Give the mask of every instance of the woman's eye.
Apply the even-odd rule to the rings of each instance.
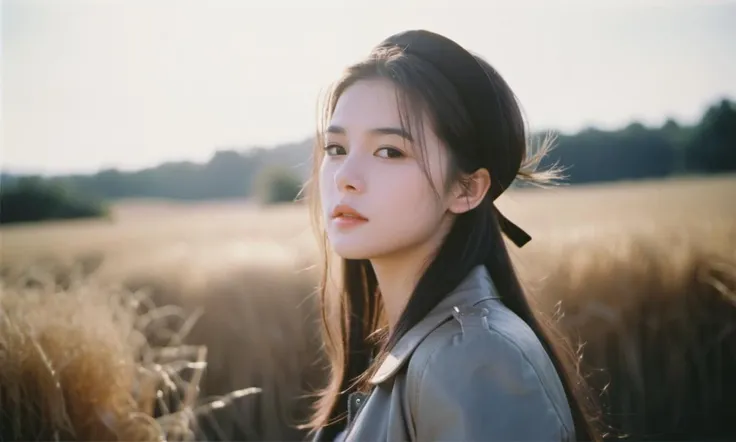
[[[324,148],[324,150],[328,156],[344,155],[345,153],[345,149],[341,146],[336,145],[332,144],[334,145],[329,145]]]
[[[391,147],[385,147],[380,149],[376,153],[376,155],[383,158],[399,158],[404,157],[403,152],[398,149]]]

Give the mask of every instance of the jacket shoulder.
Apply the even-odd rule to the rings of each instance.
[[[464,364],[482,364],[490,362],[500,363],[506,359],[501,356],[511,353],[521,357],[517,362],[532,365],[536,370],[553,369],[552,362],[538,338],[528,325],[499,301],[494,299],[471,306],[457,307],[453,312],[453,319],[449,320],[428,334],[419,345],[409,361],[409,372],[421,371],[431,358],[441,358],[446,355],[459,356]]]
[[[432,417],[433,409],[442,409],[442,401],[457,410],[487,410],[499,417],[503,416],[504,428],[491,429],[498,437],[523,438],[524,432],[537,431],[542,433],[529,433],[530,437],[553,438],[550,440],[565,440],[573,434],[571,414],[561,382],[552,362],[538,338],[528,325],[499,301],[494,299],[471,306],[454,308],[453,318],[431,332],[416,349],[409,361],[407,372],[407,395],[419,419],[428,422],[441,416]],[[464,418],[464,425],[472,429],[472,419],[477,419],[485,433],[494,417],[476,415]],[[532,430],[527,424],[531,414],[536,414],[538,425]],[[464,436],[484,436],[484,434],[464,434]],[[424,434],[432,439],[437,434]]]

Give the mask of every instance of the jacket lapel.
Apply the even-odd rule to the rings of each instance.
[[[485,266],[479,265],[472,270],[465,279],[422,320],[406,333],[389,353],[369,382],[374,385],[381,384],[395,375],[403,366],[417,347],[430,333],[452,317],[454,307],[463,307],[473,305],[488,299],[498,299],[499,297],[486,270]]]

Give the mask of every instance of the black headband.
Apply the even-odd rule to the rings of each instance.
[[[398,47],[404,52],[418,57],[432,64],[456,89],[471,119],[474,140],[480,145],[494,147],[490,149],[476,149],[483,157],[481,162],[490,168],[506,160],[510,167],[497,167],[490,171],[495,183],[492,187],[491,194],[494,201],[512,183],[521,165],[523,152],[513,149],[510,143],[505,141],[510,138],[509,130],[505,127],[499,132],[486,122],[506,119],[493,83],[488,74],[478,62],[474,56],[455,42],[443,36],[424,30],[411,30],[391,36],[381,43],[377,48]],[[501,230],[520,248],[531,240],[531,236],[496,210]]]

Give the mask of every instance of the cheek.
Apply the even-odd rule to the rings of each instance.
[[[323,207],[327,203],[329,203],[329,199],[334,190],[334,178],[335,174],[334,167],[327,161],[323,161],[321,165],[317,179],[318,179],[317,186],[318,184],[320,198],[323,203]]]
[[[344,258],[363,259],[385,255],[416,246],[426,241],[436,233],[442,218],[443,211],[429,182],[420,167],[415,165],[404,167],[378,167],[366,175],[372,177],[367,184],[368,191],[355,200],[372,220],[364,227],[351,232],[341,232],[328,227],[328,236],[335,251]],[[335,197],[335,193],[328,189],[322,189],[323,203]]]
[[[441,197],[446,193],[448,185],[448,179],[450,174],[449,165],[443,153],[435,154],[435,157],[431,159],[430,168],[432,184]]]
[[[376,183],[374,189],[380,189],[374,200],[381,208],[381,225],[387,231],[392,231],[410,235],[415,231],[419,234],[425,230],[433,228],[442,214],[442,207],[434,190],[421,169],[416,169],[401,171],[394,177],[386,177]]]
[[[437,209],[437,195],[432,186],[438,184],[429,181],[423,170],[418,166],[404,171],[400,172],[396,178],[391,180],[383,180],[384,192],[388,199],[394,201],[398,204],[409,210],[415,210],[423,212],[431,211]]]
[[[324,182],[325,180],[330,178],[333,176],[333,172],[330,169],[330,162],[323,158],[320,163],[320,167],[318,173],[318,179],[320,184]]]

